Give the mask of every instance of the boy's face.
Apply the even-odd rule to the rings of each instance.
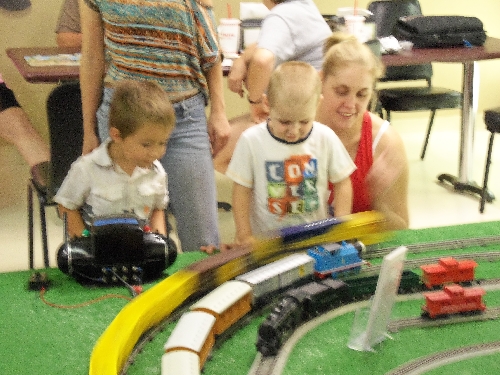
[[[114,140],[121,148],[123,158],[126,163],[131,166],[137,166],[143,168],[150,168],[155,160],[160,159],[164,154],[166,150],[166,145],[168,141],[171,131],[166,129],[165,126],[153,123],[145,123],[136,131],[132,134],[124,138],[118,137],[118,140]]]
[[[302,105],[298,105],[294,103],[290,103],[285,100],[278,100],[276,104],[270,108],[270,111],[268,125],[273,136],[282,140],[290,143],[299,141],[303,139],[308,135],[312,128],[316,113],[317,105],[318,104],[316,100],[309,100],[308,103]]]

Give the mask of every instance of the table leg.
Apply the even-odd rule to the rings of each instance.
[[[461,135],[458,178],[449,174],[442,174],[437,177],[440,182],[448,182],[453,185],[454,189],[461,192],[466,191],[474,194],[480,197],[482,193],[482,187],[478,186],[471,178],[473,169],[474,127],[478,104],[479,82],[479,75],[477,62],[463,62],[463,97],[461,121]],[[489,203],[495,198],[489,190],[486,194],[486,199]]]

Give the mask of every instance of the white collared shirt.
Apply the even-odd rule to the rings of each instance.
[[[82,214],[88,225],[92,217],[127,213],[131,213],[148,223],[152,210],[166,208],[168,201],[167,178],[166,172],[159,161],[155,161],[151,169],[136,167],[131,176],[129,175],[113,162],[108,152],[108,147],[112,139],[109,138],[89,154],[80,157],[73,163],[69,172],[53,200],[71,210],[82,209]]]

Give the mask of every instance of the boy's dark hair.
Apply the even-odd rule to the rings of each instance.
[[[164,125],[167,130],[175,127],[175,112],[165,91],[157,82],[147,81],[121,80],[115,84],[109,114],[109,127],[113,127],[119,130],[121,138],[124,138],[136,132],[140,127],[146,123],[150,123],[158,125]]]

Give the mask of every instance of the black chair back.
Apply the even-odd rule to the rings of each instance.
[[[68,82],[58,86],[51,92],[47,101],[47,109],[50,140],[51,158],[48,186],[49,190],[49,196],[55,194],[62,183],[72,164],[82,153],[83,137],[83,122],[81,100],[81,95],[79,82]]]

